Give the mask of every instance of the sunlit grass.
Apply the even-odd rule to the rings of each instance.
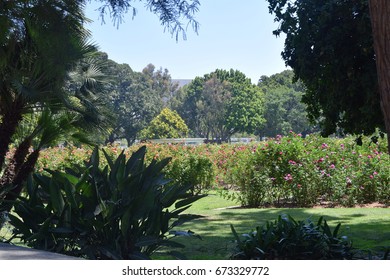
[[[185,254],[188,259],[228,259],[230,255],[233,244],[233,236],[230,229],[230,223],[234,226],[237,232],[242,234],[247,233],[254,229],[258,225],[262,225],[268,220],[275,220],[279,214],[289,214],[296,220],[304,220],[308,218],[316,222],[322,215],[333,229],[339,223],[341,223],[341,235],[347,236],[353,243],[353,247],[362,250],[383,251],[383,247],[390,247],[390,208],[294,208],[290,209],[286,208],[274,209],[276,208],[257,209],[234,208],[236,203],[224,199],[212,192],[210,195],[196,202],[187,212],[201,215],[204,217],[185,224],[179,229],[193,231],[201,236],[202,240],[191,238],[176,238],[176,240],[185,245],[185,249],[180,249],[179,252]],[[160,258],[158,254],[154,257]]]

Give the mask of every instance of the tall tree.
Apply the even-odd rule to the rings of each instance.
[[[376,63],[378,76],[380,99],[380,103],[384,118],[385,127],[387,132],[389,152],[390,154],[390,15],[390,1],[384,0],[370,0],[369,2],[371,21],[373,33],[375,54],[376,54]]]
[[[191,130],[194,136],[209,138],[215,138],[226,142],[233,134],[238,132],[255,133],[264,125],[263,110],[264,99],[263,94],[259,88],[252,84],[250,80],[242,72],[235,70],[228,71],[217,69],[217,70],[202,77],[196,77],[184,90],[183,104],[178,108],[178,113],[182,116]]]
[[[306,115],[306,106],[301,101],[303,93],[304,95],[305,89],[300,81],[293,83],[293,71],[289,70],[286,70],[282,72],[271,76],[261,76],[258,85],[261,88],[265,95],[265,112],[264,117],[266,121],[265,127],[259,132],[263,136],[267,136],[272,137],[278,134],[286,135],[291,130],[298,133],[305,133],[313,130],[313,126],[310,125]]]
[[[119,64],[109,59],[105,53],[100,53],[100,59],[106,66],[102,71],[112,79],[109,82],[105,87],[107,94],[107,98],[116,120],[108,142],[112,142],[118,139],[125,138],[130,146],[139,136],[139,132],[148,126],[152,119],[158,115],[169,100],[173,96],[177,90],[177,85],[173,83],[170,75],[167,69],[156,69],[154,65],[150,64],[145,67],[141,72],[135,72],[126,64]]]
[[[378,41],[389,42],[389,37],[385,35],[388,30],[388,25],[382,24],[390,20],[386,11],[389,5],[388,1],[370,1],[377,6],[371,8],[373,17],[381,18],[373,28],[377,31],[376,46],[378,53],[375,57],[373,36],[367,0],[346,1],[318,0],[298,0],[294,1],[286,0],[268,0],[270,10],[275,16],[275,20],[280,23],[279,28],[273,32],[277,35],[286,33],[285,47],[282,56],[288,66],[294,70],[295,78],[301,80],[305,85],[307,90],[303,97],[303,102],[307,104],[309,116],[312,120],[320,119],[324,135],[328,135],[340,127],[347,133],[357,133],[372,134],[378,127],[389,132],[389,127],[384,120],[384,116],[388,117],[389,106],[388,99],[389,92],[384,84],[379,91],[376,62],[385,76],[379,80],[385,82],[389,74],[384,70],[382,61],[388,60],[389,52],[384,55],[384,45]]]

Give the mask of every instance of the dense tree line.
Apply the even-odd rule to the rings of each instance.
[[[228,141],[231,136],[238,133],[249,135],[273,137],[278,134],[285,134],[292,130],[298,133],[307,132],[311,129],[305,114],[306,107],[300,102],[305,89],[301,83],[293,83],[293,72],[289,70],[269,77],[261,76],[258,85],[254,85],[242,72],[235,70],[217,70],[202,77],[197,77],[181,89],[172,79],[167,69],[157,69],[150,63],[140,72],[133,71],[128,64],[119,64],[109,59],[106,53],[96,53],[94,62],[105,76],[101,89],[111,112],[114,123],[110,131],[109,137],[104,140],[110,142],[125,138],[130,145],[137,139],[141,139],[153,135],[166,135],[159,133],[145,133],[146,129],[164,108],[169,108],[177,112],[184,121],[189,130],[189,136],[211,139],[222,141]],[[160,130],[165,130],[163,123],[159,120]],[[94,67],[83,67],[89,69]]]

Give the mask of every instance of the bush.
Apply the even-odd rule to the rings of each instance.
[[[167,166],[166,176],[171,179],[173,184],[183,186],[190,186],[190,192],[194,195],[199,194],[206,191],[211,188],[215,176],[213,167],[212,163],[208,158],[195,155],[190,155],[184,158],[173,160],[171,164]]]
[[[305,221],[296,221],[290,216],[279,216],[277,220],[273,222],[268,222],[262,227],[258,226],[255,231],[248,234],[243,235],[244,241],[239,237],[233,226],[231,227],[237,243],[235,250],[231,257],[232,259],[271,260],[279,259],[284,260],[328,260],[351,259],[353,258],[351,243],[346,237],[339,237],[340,224],[337,225],[333,232],[331,230],[326,221],[321,217],[316,225],[309,220]]]
[[[191,231],[185,232],[173,231],[174,228],[199,216],[182,214],[191,204],[203,196],[188,196],[188,186],[167,185],[170,181],[165,179],[162,171],[171,159],[164,159],[160,161],[153,160],[146,166],[145,161],[146,147],[142,147],[127,160],[123,152],[113,161],[105,152],[105,158],[108,163],[103,169],[99,167],[99,154],[97,148],[93,152],[89,161],[84,168],[77,168],[69,169],[65,172],[55,171],[48,171],[51,175],[35,174],[34,179],[30,178],[27,188],[27,196],[19,201],[15,206],[15,215],[10,215],[10,222],[15,228],[15,236],[20,238],[31,247],[91,259],[147,259],[162,246],[174,247],[183,246],[170,239],[178,235],[195,236]]]
[[[390,191],[388,187],[390,183],[390,158],[379,144],[365,142],[364,146],[357,146],[352,137],[343,139],[324,138],[312,135],[304,139],[299,135],[292,134],[286,137],[279,136],[275,139],[271,139],[251,149],[246,149],[237,156],[235,166],[229,166],[227,171],[229,175],[228,179],[231,184],[238,186],[239,193],[236,197],[242,205],[256,207],[269,203],[276,205],[284,205],[293,204],[300,207],[306,207],[324,201],[345,206],[353,206],[359,203],[369,203],[377,201],[384,203],[389,203]]]

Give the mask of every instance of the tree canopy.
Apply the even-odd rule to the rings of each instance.
[[[288,134],[291,131],[304,134],[313,131],[313,125],[310,125],[308,118],[307,119],[306,106],[301,101],[302,97],[306,90],[300,81],[293,83],[293,71],[289,70],[286,70],[282,72],[271,76],[261,76],[258,85],[264,93],[265,97],[265,110],[264,117],[266,121],[264,128],[260,130],[261,136],[273,137],[279,134],[284,135]]]
[[[167,108],[164,108],[160,113],[160,114],[155,117],[145,129],[140,132],[140,139],[152,139],[173,138],[182,138],[187,136],[188,132],[188,128],[184,121],[178,114],[178,113]]]
[[[254,133],[260,129],[264,123],[263,112],[263,96],[262,91],[247,78],[242,72],[230,69],[230,71],[217,69],[217,70],[202,77],[197,77],[187,86],[183,89],[182,103],[178,106],[177,110],[186,122],[192,132],[193,136],[222,140],[227,141],[232,134],[239,132]]]
[[[307,89],[302,99],[307,106],[309,118],[313,121],[319,120],[324,135],[328,135],[341,128],[347,133],[359,133],[370,134],[374,132],[377,127],[384,130],[384,123],[381,111],[378,87],[375,55],[373,47],[373,39],[367,0],[347,1],[300,0],[292,1],[286,0],[280,1],[268,0],[270,12],[275,15],[275,20],[281,24],[274,33],[279,36],[282,32],[286,34],[285,46],[282,56],[288,66],[294,70],[296,80],[301,80]]]

